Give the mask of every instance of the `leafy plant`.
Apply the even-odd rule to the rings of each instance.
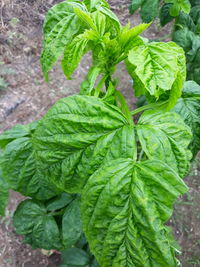
[[[141,8],[140,14],[144,22],[149,22],[159,16],[161,26],[164,26],[175,18],[175,21],[172,32],[172,40],[182,47],[185,51],[187,62],[187,80],[193,80],[200,84],[200,1],[194,1],[182,0],[178,1],[172,0],[165,0],[163,4],[159,6],[159,1],[142,1],[132,0],[132,4],[130,6],[130,12],[134,13],[136,9]]]
[[[160,3],[164,1],[157,0],[132,0],[129,9],[132,14],[138,9],[140,8],[140,13],[143,21],[147,23],[148,23],[155,19],[159,14],[161,11],[161,22],[164,18],[164,20],[168,20],[168,22],[174,18],[172,17],[175,17],[179,15],[181,11],[188,14],[190,11],[190,1],[188,0],[165,0],[160,11]]]
[[[191,129],[187,126],[178,114],[171,110],[178,109],[178,104],[185,100],[180,99],[186,75],[186,71],[184,51],[175,43],[149,42],[139,36],[150,24],[142,24],[130,29],[129,23],[123,28],[116,16],[109,8],[105,0],[78,1],[74,0],[60,3],[51,8],[47,14],[44,24],[44,47],[41,58],[42,69],[47,80],[50,69],[62,55],[61,64],[65,75],[69,80],[84,54],[91,50],[93,61],[87,76],[80,87],[80,94],[61,99],[53,106],[41,120],[24,126],[20,124],[0,135],[0,147],[4,150],[0,160],[3,179],[8,183],[8,187],[21,193],[29,198],[19,204],[14,215],[14,223],[17,233],[25,236],[25,242],[37,248],[62,250],[62,266],[134,266],[178,266],[176,255],[177,247],[169,229],[165,224],[172,214],[172,207],[176,198],[188,190],[182,179],[188,172],[192,154],[188,148],[192,137]],[[125,61],[129,73],[133,77],[136,96],[145,95],[150,103],[131,112],[123,95],[117,88],[117,81],[112,78],[116,66],[120,61]],[[1,205],[1,214],[5,206],[5,200]],[[144,110],[139,120],[135,118]],[[196,89],[191,84],[194,94]]]

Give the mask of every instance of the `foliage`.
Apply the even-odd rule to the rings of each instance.
[[[165,224],[172,214],[172,207],[176,198],[187,191],[187,187],[182,180],[188,171],[192,154],[188,148],[192,137],[191,129],[172,108],[177,111],[180,100],[186,70],[184,52],[176,43],[149,43],[139,36],[150,24],[141,24],[131,29],[129,24],[123,27],[116,16],[110,9],[106,1],[102,0],[70,1],[59,3],[48,11],[44,25],[44,42],[41,60],[43,72],[47,79],[50,70],[58,59],[62,56],[61,64],[65,75],[69,80],[84,54],[91,50],[93,62],[86,78],[80,86],[80,94],[61,99],[53,106],[41,120],[24,126],[19,125],[0,135],[0,146],[3,151],[0,161],[3,179],[8,183],[8,187],[29,197],[18,205],[14,215],[14,225],[18,234],[24,235],[26,243],[30,244],[35,248],[62,250],[62,266],[129,266],[179,266],[176,257],[176,245],[169,228]],[[117,83],[112,77],[116,66],[120,61],[125,61],[129,73],[133,77],[136,96],[145,95],[149,103],[141,108],[130,111],[123,94],[117,89]],[[134,116],[144,111],[137,122]],[[184,89],[183,97],[188,95],[188,90]],[[2,212],[5,205],[4,200],[1,204]],[[192,84],[192,89],[196,95],[196,90]]]
[[[157,0],[132,0],[129,9],[132,14],[138,9],[140,8],[140,14],[144,22],[148,23],[155,19],[159,14],[160,5],[159,5],[161,1]],[[162,20],[164,16],[167,21],[170,17],[175,17],[179,15],[182,10],[185,14],[190,12],[190,1],[188,0],[164,0],[164,2],[161,9],[161,14],[162,14],[161,18]]]
[[[200,84],[200,2],[196,1],[180,0],[182,1],[165,0],[161,8],[158,0],[155,9],[153,4],[152,6],[151,0],[147,1],[142,1],[132,0],[132,4],[130,6],[130,12],[132,13],[141,6],[141,17],[144,22],[149,22],[159,16],[161,26],[164,26],[175,18],[175,24],[172,35],[172,40],[182,47],[185,51],[187,63],[187,80],[193,80]],[[157,1],[152,1],[155,3]]]

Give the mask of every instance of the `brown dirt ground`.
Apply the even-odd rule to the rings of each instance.
[[[60,98],[78,92],[80,84],[89,69],[90,63],[90,55],[86,55],[74,75],[74,80],[66,81],[58,63],[51,72],[49,84],[45,83],[42,76],[39,61],[41,49],[42,31],[42,23],[46,10],[58,1],[50,0],[1,0],[0,19],[0,72],[6,68],[13,69],[11,74],[5,74],[2,76],[9,84],[7,90],[0,92],[0,132],[10,128],[18,123],[25,124],[37,119],[41,118],[53,103]],[[188,194],[187,194],[177,202],[173,218],[169,222],[172,226],[178,242],[182,248],[182,255],[179,257],[183,267],[200,266],[200,182],[200,163],[198,159],[193,165],[190,176],[185,180],[190,189]],[[60,259],[59,254],[54,254],[49,257],[42,254],[41,250],[32,250],[30,246],[23,244],[21,236],[17,236],[12,225],[12,215],[17,205],[23,198],[19,194],[12,192],[8,209],[4,218],[0,218],[0,267],[57,267]],[[130,16],[127,8],[129,0],[112,0],[108,2],[120,18],[124,25],[129,19],[133,25],[140,24],[140,19],[139,14]],[[132,96],[131,84],[130,79],[125,70],[123,64],[120,64],[115,76],[120,80],[119,87],[123,92],[127,99],[130,106],[134,107],[135,100]],[[144,34],[145,37],[153,39],[162,37],[169,33],[169,25],[162,30],[156,21]]]

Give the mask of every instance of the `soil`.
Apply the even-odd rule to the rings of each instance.
[[[51,106],[59,99],[66,96],[77,93],[81,82],[84,78],[90,66],[91,55],[86,55],[83,59],[78,69],[73,76],[74,80],[66,80],[58,62],[50,73],[50,82],[45,84],[41,71],[39,60],[42,47],[42,25],[47,8],[60,1],[48,0],[2,0],[0,4],[0,75],[7,83],[6,90],[0,90],[0,132],[8,129],[17,124],[25,124],[42,117]],[[176,205],[174,215],[169,224],[173,226],[173,230],[178,242],[182,248],[182,255],[179,256],[183,267],[195,266],[200,266],[200,198],[199,194],[200,190],[200,160],[197,158],[186,181],[189,187],[189,193],[179,200]],[[30,246],[23,244],[23,238],[15,233],[12,223],[12,215],[17,205],[24,197],[12,191],[8,208],[4,218],[0,218],[0,267],[55,267],[59,265],[60,257],[59,253],[54,253],[50,256],[46,256],[44,251],[38,250],[33,250]],[[112,0],[107,2],[109,2],[113,10],[120,18],[124,25],[130,20],[132,26],[141,23],[139,14],[130,15],[128,11],[128,0]],[[132,87],[130,78],[126,72],[123,64],[120,64],[116,72],[116,76],[120,81],[118,86],[123,92],[130,106],[134,108],[135,102],[132,91]],[[163,40],[168,41],[165,37],[170,32],[170,25],[161,29],[157,20],[142,36],[152,39],[162,38],[164,36]]]

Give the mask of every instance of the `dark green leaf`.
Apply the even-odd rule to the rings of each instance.
[[[68,248],[75,244],[81,236],[82,232],[82,226],[80,214],[80,201],[77,199],[76,199],[68,205],[65,210],[62,220],[62,236],[63,244],[65,248]]]
[[[136,158],[136,149],[134,139],[134,129],[130,127],[127,120],[118,108],[103,101],[95,97],[89,96],[82,96],[77,95],[59,100],[49,111],[40,123],[35,135],[34,143],[37,151],[38,159],[41,168],[49,178],[53,182],[61,189],[69,193],[77,193],[81,191],[88,178],[101,164],[119,156]]]
[[[159,10],[159,0],[146,0],[144,1],[143,1],[140,13],[141,15],[142,20],[146,23],[148,23],[152,21],[158,16]]]
[[[47,211],[53,211],[61,209],[68,205],[73,200],[75,196],[73,195],[68,194],[66,193],[62,193],[62,194],[50,200],[46,203],[46,207]]]
[[[0,216],[4,216],[5,214],[5,209],[8,203],[9,193],[9,187],[5,179],[3,178],[1,168],[0,171]]]
[[[68,266],[73,267],[73,266],[76,267],[88,266],[89,262],[89,255],[83,250],[76,248],[71,248],[62,252],[62,262]]]
[[[191,128],[193,134],[193,138],[190,147],[192,151],[194,156],[195,156],[200,149],[200,119],[199,121],[200,115],[200,100],[198,96],[198,85],[191,81],[186,83],[185,88],[183,94],[183,98],[180,98],[174,108],[174,111],[178,113],[183,119],[187,125]],[[194,95],[192,95],[192,92],[194,92]],[[192,86],[195,85],[194,87]]]
[[[141,6],[144,1],[145,0],[132,0],[130,5],[129,8],[131,14],[132,14]]]
[[[161,26],[164,26],[168,23],[173,20],[173,17],[171,16],[169,11],[171,7],[171,4],[165,4],[161,7],[160,14],[160,20]]]
[[[186,186],[178,175],[167,165],[161,161],[153,160],[135,163],[132,159],[125,159],[119,158],[103,166],[90,177],[84,189],[82,197],[82,216],[85,233],[91,249],[101,266],[107,267],[114,266],[156,266],[178,266],[175,259],[174,252],[168,230],[163,223],[167,221],[172,214],[172,206],[176,198],[187,190]]]
[[[192,136],[189,127],[185,125],[182,119],[175,113],[170,112],[164,113],[158,113],[154,111],[148,111],[143,113],[139,120],[138,124],[136,127],[139,140],[144,151],[149,159],[158,159],[166,163],[178,173],[182,178],[187,174],[189,167],[189,161],[191,156],[188,147],[191,141]]]
[[[10,187],[16,191],[20,192],[26,196],[30,196],[41,200],[44,199],[48,199],[60,193],[56,186],[50,183],[47,176],[45,176],[44,171],[38,167],[38,161],[35,153],[33,149],[32,140],[30,137],[22,137],[17,139],[16,139],[8,144],[2,156],[1,163],[2,172],[4,177],[9,184]]]
[[[186,82],[185,82],[182,93],[182,95],[184,98],[191,97],[200,97],[200,84],[199,86],[196,82],[192,81],[188,81]]]
[[[53,217],[49,214],[47,214],[44,205],[39,202],[35,202],[31,200],[25,200],[19,204],[13,218],[14,225],[18,234],[29,235],[27,240],[31,241],[31,245],[35,248],[54,249],[61,249],[59,230],[57,225]]]

